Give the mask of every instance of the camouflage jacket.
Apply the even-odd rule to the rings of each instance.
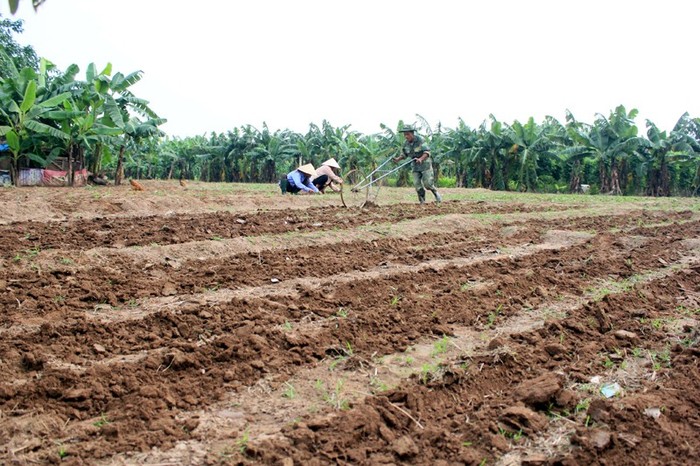
[[[412,166],[414,172],[421,172],[429,170],[432,170],[432,165],[430,155],[421,163],[416,163],[415,160],[420,157],[426,152],[430,152],[429,146],[424,142],[422,137],[421,137],[414,133],[414,139],[410,142],[406,140],[402,148],[403,157],[409,157],[414,159]]]

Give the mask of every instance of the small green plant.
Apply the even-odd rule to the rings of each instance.
[[[288,399],[294,399],[296,396],[296,390],[294,386],[288,382],[285,382],[285,386],[286,386],[285,390],[283,392],[282,396]]]
[[[16,262],[20,262],[22,260],[22,256],[18,253],[17,252],[13,258],[13,261]]]
[[[586,398],[578,402],[575,408],[575,413],[577,414],[580,412],[587,411],[590,405],[591,400],[590,398]]]
[[[639,347],[636,347],[631,350],[632,354],[635,358],[642,358],[643,356],[643,349]]]
[[[396,295],[392,297],[390,303],[392,306],[396,306],[399,302],[401,299],[401,297],[397,295]]]
[[[246,429],[243,433],[241,437],[235,441],[235,444],[238,451],[243,455],[245,455],[247,450],[248,444],[250,438],[250,434],[248,429]]]
[[[65,297],[61,295],[58,295],[54,297],[53,300],[55,303],[62,303],[65,301]]]
[[[662,362],[665,367],[671,367],[671,354],[669,346],[665,347],[663,351],[657,353],[657,356],[661,362]]]
[[[492,312],[488,314],[487,319],[487,325],[486,323],[487,328],[489,328],[495,323],[497,316],[495,313]]]
[[[110,423],[109,419],[107,417],[104,413],[102,413],[100,419],[94,422],[93,425],[97,427],[101,427]]]
[[[59,444],[58,455],[61,460],[67,457],[69,454],[64,445],[61,444],[60,446]]]
[[[330,392],[326,389],[326,385],[322,381],[317,379],[316,384],[316,389],[320,394],[324,402],[339,410],[346,410],[350,408],[350,404],[348,400],[342,396],[344,381],[340,378],[336,383],[332,392]]]
[[[389,389],[388,385],[381,381],[378,377],[374,376],[373,375],[370,379],[370,386],[374,388],[376,391],[383,392],[388,390]]]
[[[596,392],[595,386],[592,384],[580,384],[579,386],[578,384],[578,389],[583,392],[593,393]]]
[[[610,368],[614,367],[614,363],[610,358],[606,356],[606,357],[602,364],[606,368]]]
[[[495,310],[488,314],[487,319],[487,325],[486,323],[487,328],[490,328],[495,322],[497,318],[502,312],[503,308],[503,304],[499,304]]]
[[[285,322],[282,326],[283,329],[287,331],[291,331],[292,329],[292,324],[287,320],[285,320]]]
[[[499,430],[499,434],[508,439],[511,439],[517,442],[518,441],[522,438],[523,434],[523,433],[522,429],[516,432],[512,432],[499,427],[498,430]]]
[[[651,322],[652,327],[657,330],[660,330],[663,326],[664,322],[663,319],[657,318],[658,319],[653,319]]]
[[[315,389],[316,391],[320,391],[325,390],[325,386],[324,382],[320,379],[317,379],[315,382]]]
[[[60,263],[63,265],[71,265],[74,263],[71,259],[63,257],[59,259],[59,263]]]
[[[211,237],[211,240],[216,241],[222,241],[223,239],[223,238],[217,235],[215,235]]]
[[[472,288],[477,284],[474,282],[473,282],[468,281],[461,284],[460,285],[460,291],[465,292]]]
[[[682,312],[681,313],[686,316],[693,317],[699,315],[700,315],[700,308],[690,309],[682,305],[675,310]]]
[[[436,341],[433,346],[432,356],[433,356],[445,353],[447,352],[450,342],[450,338],[444,334],[441,339]]]
[[[429,364],[425,363],[421,367],[419,379],[422,384],[426,384],[433,381],[440,380],[444,374],[444,368],[439,364]]]
[[[337,355],[333,360],[329,366],[329,370],[334,371],[338,365],[339,364],[347,360],[346,356]]]
[[[468,447],[472,446],[473,442],[469,441],[463,441],[462,444],[463,447]]]
[[[347,318],[348,316],[348,311],[341,307],[337,312],[336,315],[340,318]]]
[[[688,348],[692,346],[695,342],[696,341],[692,338],[690,337],[686,337],[680,340],[680,344],[684,347]]]

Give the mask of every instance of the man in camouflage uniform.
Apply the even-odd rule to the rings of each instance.
[[[434,174],[430,157],[430,148],[416,132],[412,126],[404,126],[401,131],[406,139],[402,148],[402,155],[398,156],[393,159],[395,163],[404,158],[409,157],[413,159],[412,168],[413,183],[418,195],[420,204],[424,204],[425,200],[426,188],[434,194],[436,202],[438,204],[442,201],[442,197],[438,192],[434,184]]]

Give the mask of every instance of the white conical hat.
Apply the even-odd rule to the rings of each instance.
[[[312,164],[308,163],[310,164],[306,164],[299,167],[298,170],[310,176],[315,175],[315,169]]]
[[[340,169],[340,167],[336,160],[333,158],[331,158],[322,163],[322,165],[326,165],[331,167],[334,168]]]

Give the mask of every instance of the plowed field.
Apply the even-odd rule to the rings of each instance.
[[[412,189],[387,189],[370,208],[342,208],[339,196],[281,196],[273,186],[205,184],[145,181],[145,193],[124,187],[0,189],[0,464],[175,465],[255,464],[304,465],[349,464],[495,465],[696,464],[700,455],[700,201],[696,199],[625,199],[600,196],[552,196],[443,189],[444,203],[418,206]]]

